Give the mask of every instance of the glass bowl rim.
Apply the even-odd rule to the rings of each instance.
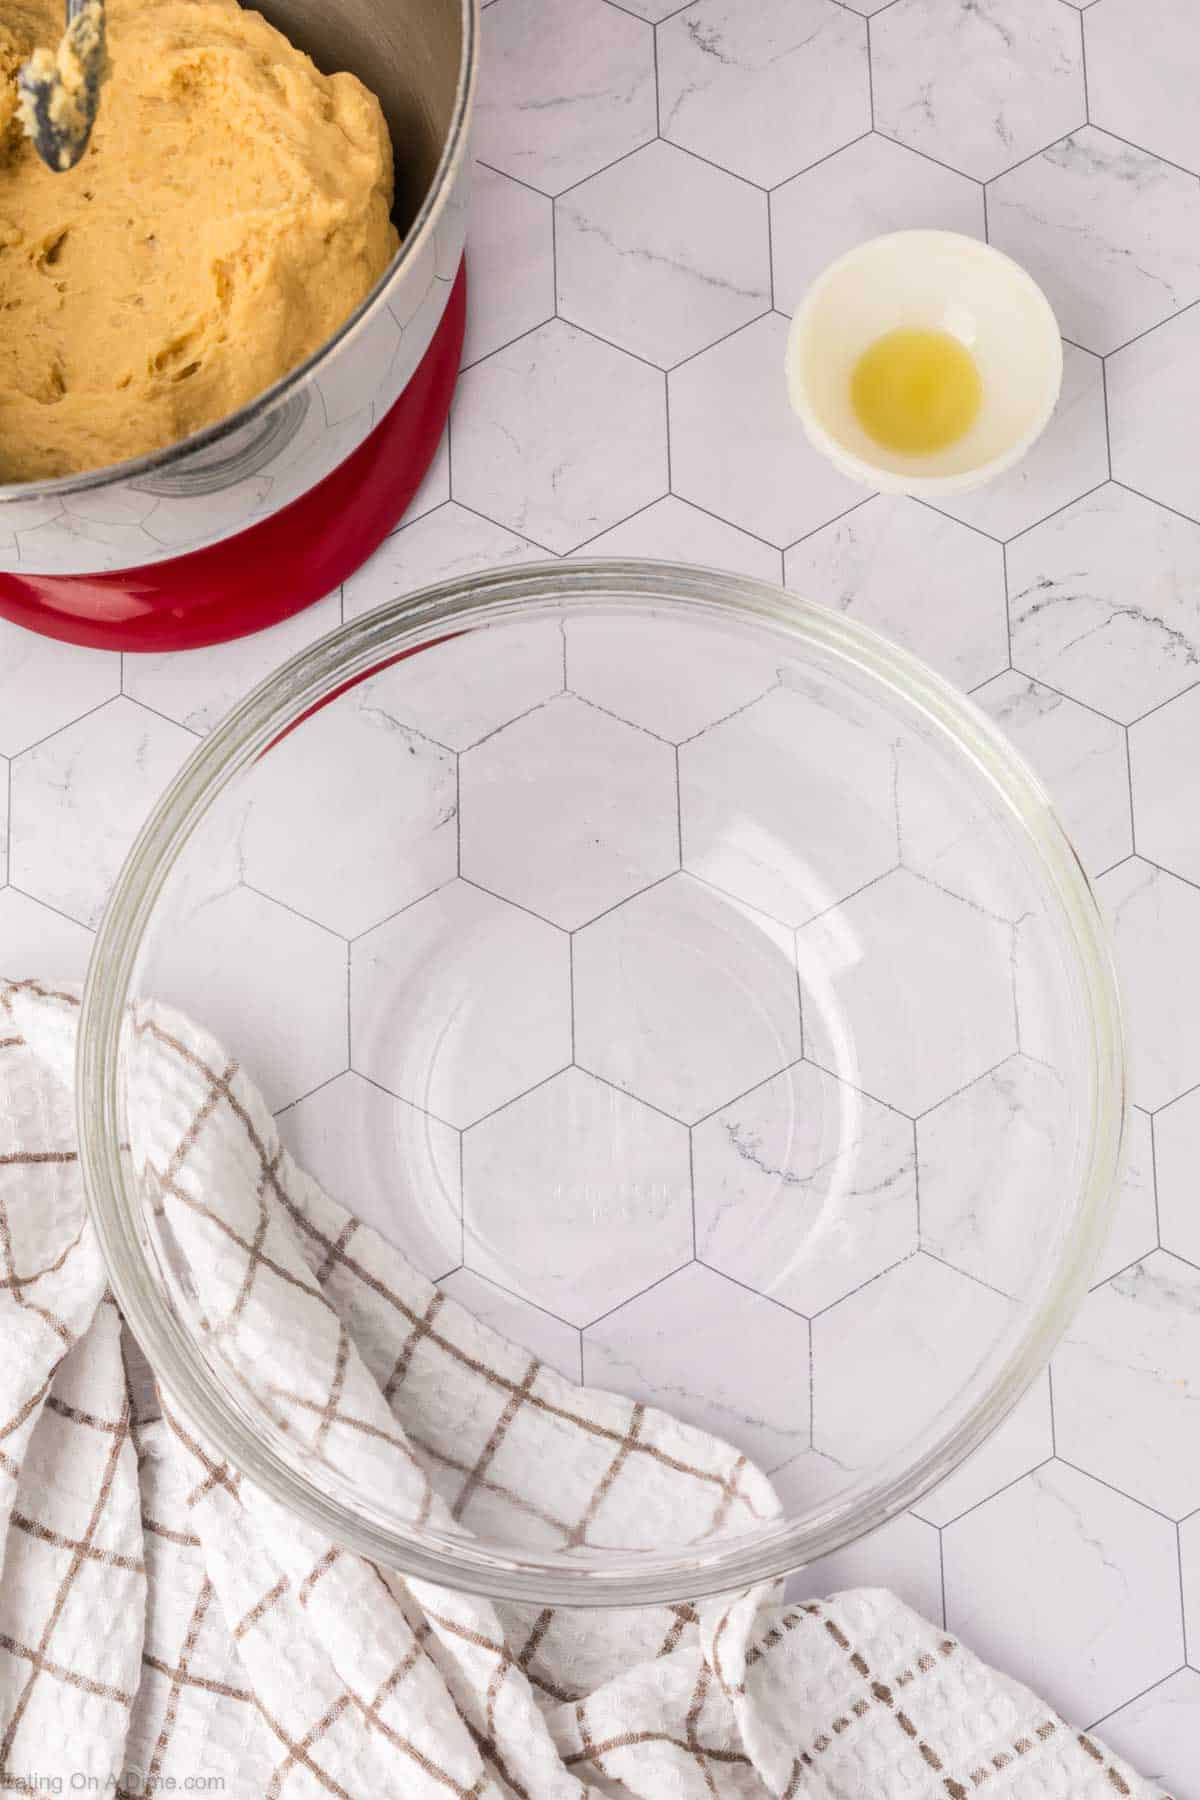
[[[424,587],[339,626],[268,675],[192,752],[143,825],[113,887],[90,958],[80,1017],[76,1099],[80,1159],[88,1207],[115,1297],[136,1339],[176,1405],[217,1451],[273,1499],[350,1550],[414,1578],[507,1600],[543,1605],[610,1606],[683,1601],[779,1577],[843,1547],[907,1509],[945,1477],[994,1430],[1042,1369],[1084,1292],[1114,1205],[1126,1108],[1124,1044],[1116,976],[1106,928],[1082,865],[1038,777],[979,708],[928,667],[866,626],[766,582],[678,563],[625,559],[515,565]],[[1065,1212],[1058,1253],[1019,1304],[1021,1325],[1005,1357],[951,1424],[929,1429],[916,1443],[803,1520],[785,1520],[744,1538],[568,1565],[552,1555],[499,1550],[480,1540],[433,1541],[338,1493],[336,1477],[319,1486],[299,1470],[207,1366],[167,1301],[137,1199],[127,1184],[120,1148],[119,1041],[134,965],[162,885],[213,801],[258,755],[322,704],[408,652],[474,628],[547,615],[571,600],[602,602],[607,610],[701,609],[726,625],[758,620],[851,667],[933,724],[1008,808],[1031,848],[1090,1015],[1091,1134],[1079,1188]]]

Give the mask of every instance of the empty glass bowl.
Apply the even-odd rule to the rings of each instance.
[[[662,563],[584,562],[487,574],[410,595],[346,625],[281,668],[200,745],[147,824],[118,882],[91,965],[80,1062],[81,1142],[90,1199],[116,1293],[157,1374],[212,1445],[276,1498],[363,1554],[425,1578],[536,1603],[634,1603],[699,1595],[796,1568],[881,1523],[947,1476],[1001,1419],[1044,1363],[1083,1287],[1106,1225],[1122,1125],[1122,1049],[1112,967],[1089,887],[1038,782],[981,713],[915,660],[841,616],[759,583]],[[463,1307],[573,1381],[653,1404],[730,1442],[770,1477],[782,1509],[751,1524],[734,1508],[698,1540],[622,1546],[504,1502],[502,1471],[462,1488],[515,1389],[500,1380],[492,1413],[461,1423],[462,1445],[419,1445],[431,1481],[460,1515],[436,1529],[395,1492],[354,1482],[290,1410],[275,1365],[212,1324],[204,1283],[140,1154],[143,1053],[128,1021],[148,999],[181,1009],[211,1032],[257,1081],[297,1162]],[[388,1397],[405,1425],[404,1379]]]

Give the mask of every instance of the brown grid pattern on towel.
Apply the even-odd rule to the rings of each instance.
[[[732,1455],[725,1468],[704,1467],[657,1442],[644,1407],[631,1405],[621,1429],[611,1420],[612,1401],[605,1396],[603,1411],[588,1409],[589,1396],[549,1378],[536,1358],[528,1362],[519,1378],[480,1356],[441,1323],[451,1309],[435,1289],[420,1307],[352,1252],[344,1214],[333,1231],[317,1223],[289,1189],[287,1159],[259,1130],[239,1089],[239,1071],[232,1061],[215,1067],[150,1015],[137,1022],[138,1034],[149,1035],[163,1054],[178,1059],[200,1084],[198,1104],[165,1164],[152,1175],[166,1193],[204,1218],[244,1254],[246,1263],[233,1313],[214,1325],[219,1335],[236,1325],[264,1271],[286,1283],[305,1303],[332,1311],[332,1303],[314,1277],[306,1282],[266,1252],[268,1198],[309,1241],[326,1281],[336,1268],[390,1312],[396,1340],[395,1360],[383,1390],[395,1413],[402,1416],[404,1386],[418,1354],[444,1359],[449,1375],[478,1385],[478,1417],[486,1419],[487,1394],[495,1394],[495,1415],[475,1456],[462,1458],[418,1432],[393,1436],[387,1441],[460,1478],[449,1499],[451,1516],[461,1520],[481,1489],[516,1512],[537,1517],[568,1546],[597,1542],[591,1530],[616,1485],[645,1458],[692,1489],[712,1502],[699,1535],[722,1529],[738,1506],[749,1521],[760,1515],[742,1484],[747,1459]],[[245,1136],[259,1170],[260,1223],[252,1237],[246,1237],[182,1182],[204,1125],[220,1106]],[[541,1506],[510,1481],[497,1480],[494,1466],[505,1443],[520,1464],[545,1446],[536,1429],[542,1421],[567,1430],[584,1451],[612,1447],[573,1517]],[[379,1437],[379,1427],[340,1407],[348,1342],[341,1321],[324,1407],[277,1384],[270,1390],[274,1399],[315,1417],[312,1445],[319,1451],[334,1427]],[[423,1523],[434,1500],[428,1477],[416,1522]],[[219,1471],[208,1471],[210,1480],[225,1479]]]
[[[64,1378],[66,1322],[40,1306],[36,1314],[55,1343],[47,1355],[48,1376],[0,1431],[12,1440],[40,1407],[39,1426],[102,1447],[84,1529],[71,1530],[35,1509],[11,1509],[18,1539],[64,1561],[57,1580],[41,1588],[42,1610],[34,1628],[0,1636],[0,1649],[23,1669],[0,1734],[0,1775],[9,1776],[11,1749],[38,1683],[56,1681],[121,1709],[149,1747],[147,1775],[162,1780],[190,1707],[220,1707],[263,1722],[274,1743],[253,1790],[278,1800],[290,1789],[360,1800],[327,1766],[326,1747],[337,1744],[337,1768],[348,1767],[362,1734],[399,1752],[416,1792],[479,1800],[492,1793],[535,1799],[510,1769],[500,1709],[507,1684],[527,1674],[572,1722],[575,1744],[562,1747],[565,1765],[619,1782],[624,1753],[653,1748],[674,1758],[687,1792],[719,1799],[749,1793],[750,1763],[738,1744],[734,1718],[768,1663],[794,1652],[800,1631],[812,1634],[840,1683],[827,1723],[797,1750],[776,1800],[797,1800],[822,1762],[874,1719],[885,1720],[920,1759],[936,1793],[960,1800],[1045,1757],[1074,1758],[1067,1792],[1130,1794],[1126,1776],[1098,1745],[1048,1713],[985,1759],[959,1766],[926,1721],[947,1715],[936,1706],[942,1674],[966,1653],[949,1637],[882,1673],[857,1640],[850,1608],[813,1602],[770,1617],[731,1675],[722,1672],[722,1643],[736,1662],[739,1646],[729,1610],[712,1635],[711,1667],[700,1660],[684,1713],[662,1729],[613,1729],[601,1695],[577,1695],[534,1666],[552,1633],[556,1613],[544,1608],[516,1648],[456,1615],[453,1595],[415,1626],[388,1582],[380,1582],[410,1629],[410,1646],[369,1700],[346,1687],[298,1725],[278,1718],[249,1682],[231,1681],[232,1647],[271,1627],[274,1610],[290,1597],[307,1609],[343,1556],[326,1548],[298,1582],[277,1574],[222,1632],[204,1554],[203,1531],[242,1506],[241,1481],[170,1414],[163,1420],[182,1456],[170,1496],[142,1503],[143,1547],[177,1576],[146,1636],[141,1687],[136,1694],[54,1654],[54,1637],[73,1589],[89,1568],[126,1582],[143,1578],[142,1560],[104,1544],[100,1531],[135,1431],[122,1383],[106,1400],[52,1391]],[[497,1404],[478,1450],[457,1468],[460,1509],[493,1480],[498,1455],[514,1434],[548,1416],[604,1451],[583,1503],[563,1525],[576,1543],[631,1469],[664,1466],[714,1499],[720,1516],[740,1497],[741,1458],[720,1474],[666,1451],[647,1434],[648,1413],[631,1405],[622,1431],[586,1410],[587,1395],[572,1404],[538,1390],[536,1361],[516,1377],[474,1355],[443,1328],[440,1305],[414,1306],[349,1255],[350,1231],[327,1232],[308,1218],[285,1186],[285,1160],[261,1138],[236,1093],[236,1069],[199,1064],[205,1092],[167,1166],[177,1185],[207,1118],[224,1106],[243,1124],[260,1161],[259,1201],[278,1201],[294,1224],[315,1238],[323,1275],[344,1267],[387,1304],[396,1317],[395,1393],[401,1394],[418,1349],[467,1369]],[[484,1666],[471,1672],[483,1719],[461,1716],[481,1761],[465,1782],[405,1732],[402,1708],[386,1716],[419,1665],[438,1666],[438,1638],[459,1640]],[[332,1309],[325,1295],[265,1255],[267,1230],[236,1238],[247,1259],[236,1307],[243,1313],[263,1272],[279,1273],[316,1308]],[[350,1348],[340,1320],[316,1430],[323,1441],[339,1426],[356,1432],[366,1424],[340,1408]],[[694,1607],[665,1608],[660,1655],[669,1657],[701,1622]],[[0,1225],[0,1253],[7,1276],[0,1302],[29,1312],[6,1228]],[[115,1333],[115,1309],[105,1296],[98,1323]],[[195,1062],[185,1045],[168,1046]]]

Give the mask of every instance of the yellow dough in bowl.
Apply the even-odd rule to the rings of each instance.
[[[17,0],[0,23],[0,481],[34,480],[79,472],[152,451],[229,415],[307,357],[335,332],[387,268],[399,242],[390,218],[393,184],[391,141],[377,99],[350,73],[326,75],[260,16],[230,0],[107,0],[109,69],[90,146],[73,171],[52,174],[42,166],[15,116],[15,72],[34,45],[56,42],[62,28],[62,0]]]

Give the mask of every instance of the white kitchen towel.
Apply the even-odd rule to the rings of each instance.
[[[71,1094],[79,992],[67,984],[12,979],[0,989],[0,1790],[37,1793],[219,1793],[245,1800],[562,1800],[635,1795],[639,1800],[962,1799],[970,1795],[1148,1799],[1154,1790],[1103,1746],[883,1591],[859,1591],[789,1608],[772,1592],[622,1612],[503,1606],[405,1579],[325,1542],[224,1464],[164,1395],[161,1419],[139,1424],[129,1400],[120,1323],[82,1201]],[[775,1514],[769,1482],[735,1450],[648,1407],[570,1383],[472,1319],[292,1164],[260,1095],[232,1058],[190,1022],[150,1005],[130,1019],[131,1150],[203,1297],[208,1331],[253,1365],[289,1429],[334,1471],[407,1501],[414,1518],[538,1546],[679,1544]]]

